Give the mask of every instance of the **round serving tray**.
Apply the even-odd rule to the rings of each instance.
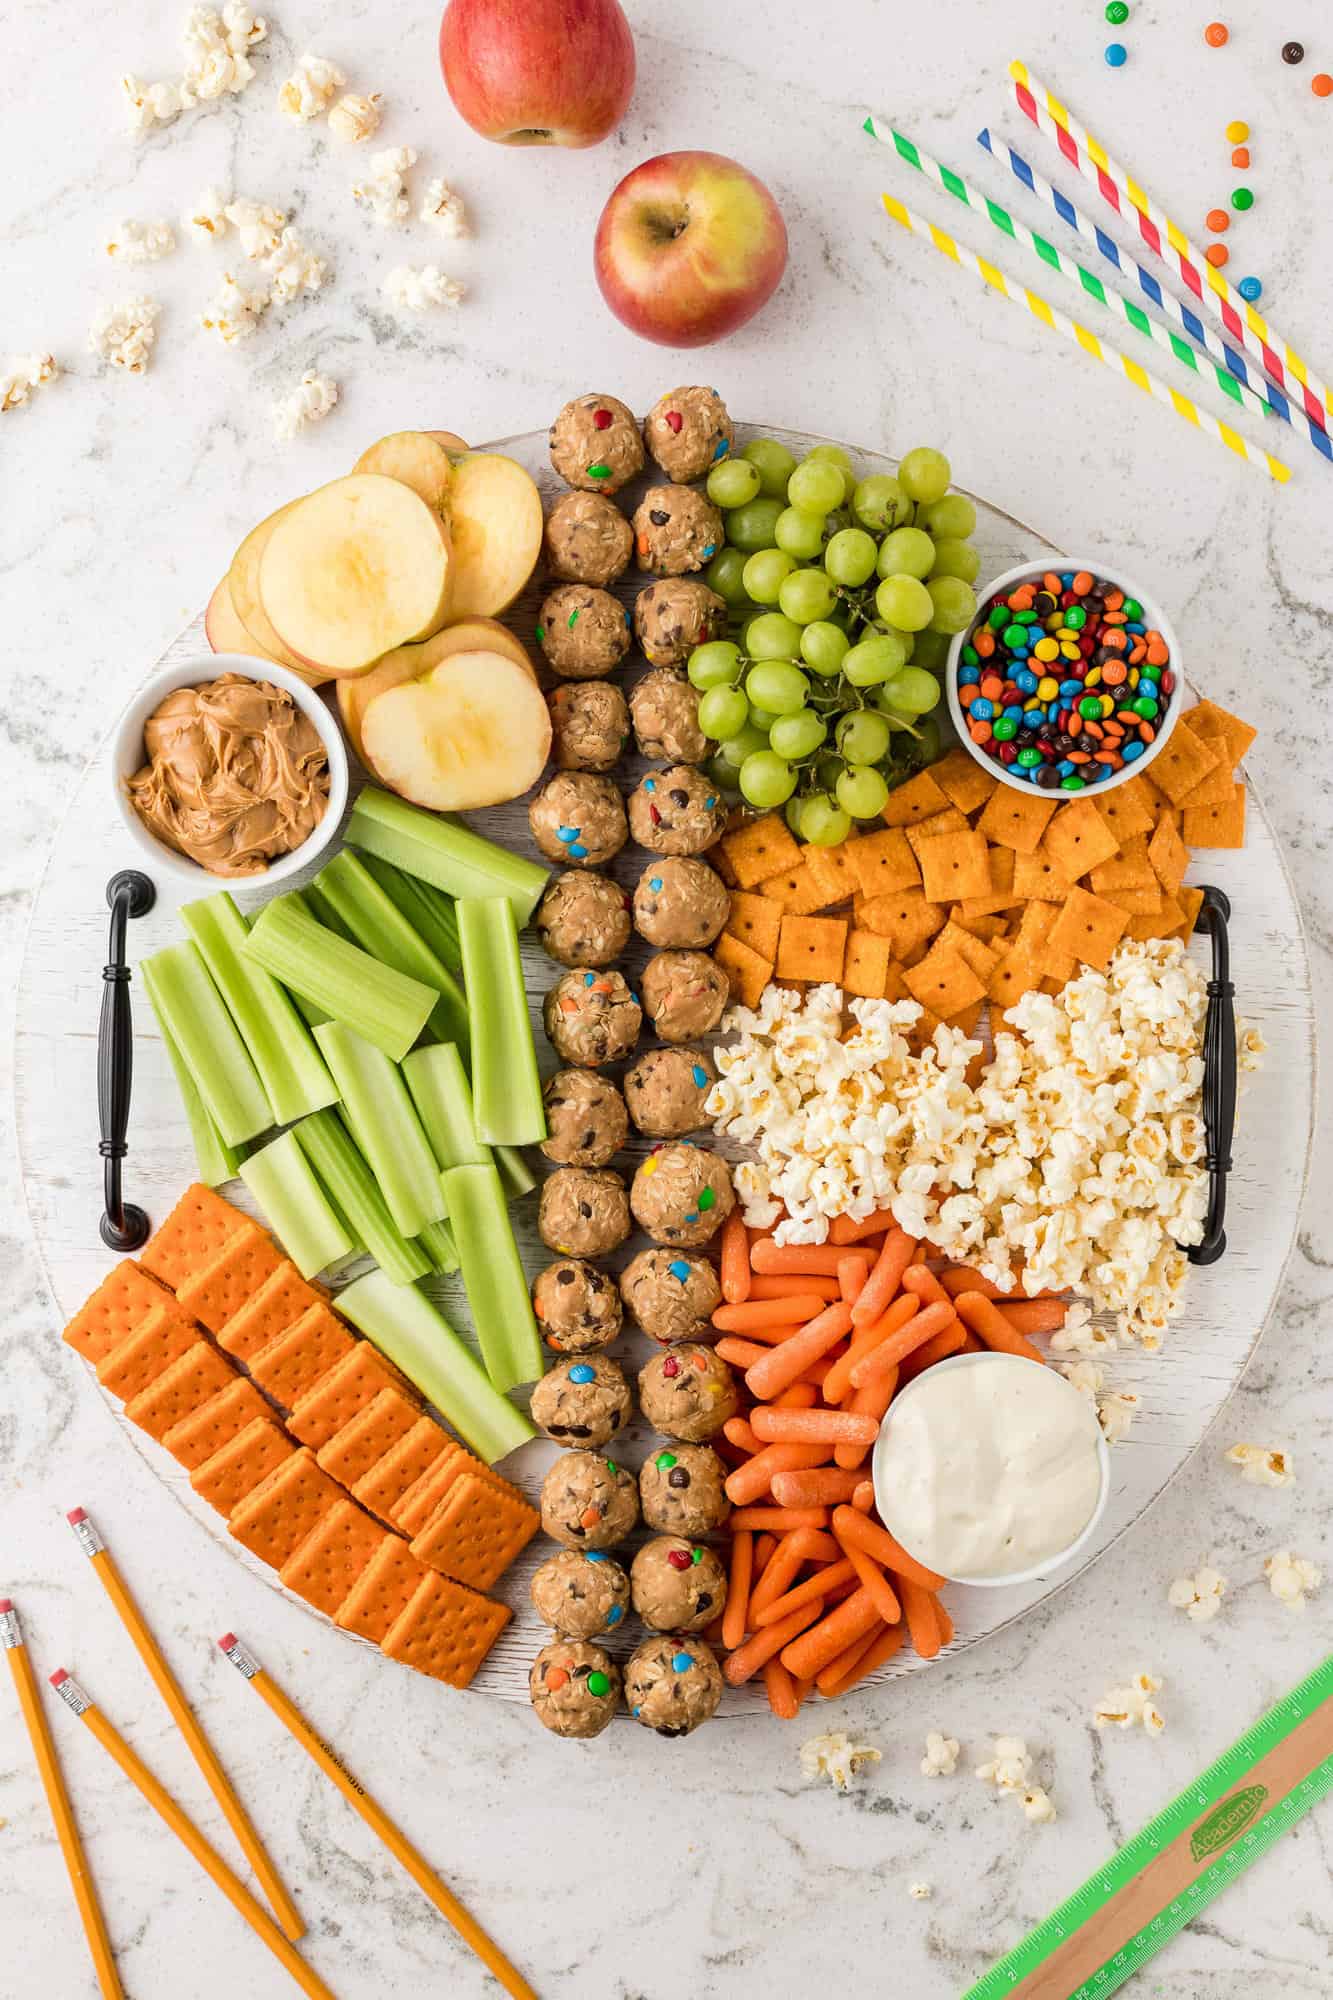
[[[1263,1032],[1269,1051],[1241,1101],[1230,1186],[1227,1253],[1222,1263],[1192,1272],[1186,1310],[1157,1356],[1131,1350],[1113,1358],[1110,1380],[1143,1393],[1143,1406],[1128,1439],[1113,1451],[1114,1492],[1096,1537],[1081,1562],[1055,1578],[1005,1590],[949,1589],[957,1652],[998,1630],[1088,1567],[1144,1513],[1191,1456],[1241,1377],[1272,1310],[1295,1234],[1314,1123],[1314,1035],[1309,964],[1293,889],[1270,822],[1252,789],[1246,848],[1209,858],[1207,872],[1232,898],[1231,936],[1240,1015]],[[22,1173],[31,1222],[51,1291],[63,1316],[72,1315],[109,1266],[97,1233],[102,1200],[95,1085],[96,1038],[107,923],[105,883],[129,859],[114,805],[106,744],[84,772],[54,843],[34,905],[19,985],[16,1034],[17,1122]],[[166,1056],[147,1008],[136,994],[135,1076],[126,1193],[159,1221],[195,1174],[190,1138]],[[527,1578],[551,1545],[539,1537],[499,1587],[516,1614],[473,1685],[513,1701],[527,1701],[527,1667],[547,1635],[528,1603]],[[230,1539],[220,1518],[194,1494],[181,1467],[124,1420],[119,1404],[105,1398],[114,1421],[174,1496],[220,1544],[277,1589],[276,1576]],[[977,497],[981,579],[1056,550],[1045,537]],[[131,926],[129,948],[134,961],[180,936],[176,907],[194,892],[163,875],[154,911]],[[508,453],[530,470],[549,502],[561,489],[550,469],[544,431],[498,440],[483,448]],[[540,1030],[540,1002],[556,971],[529,933],[522,956],[544,1073],[557,1066]],[[536,859],[522,803],[470,816],[479,831]],[[507,1462],[504,1469],[534,1496],[556,1448],[539,1439]],[[530,1277],[550,1258],[535,1233],[535,1194],[513,1210],[521,1253]],[[530,647],[542,585],[534,582],[505,619]],[[200,616],[151,667],[152,672],[207,648]],[[655,1441],[638,1421],[617,1443],[616,1456],[637,1467]],[[460,1331],[471,1327],[461,1286],[437,1280],[437,1297]],[[727,1689],[721,1714],[763,1713],[763,1692]],[[631,1329],[615,1350],[633,1373],[651,1344]],[[612,871],[631,887],[645,858],[631,846]],[[876,1679],[914,1672],[927,1663],[905,1649]],[[872,450],[853,452],[864,471],[893,471],[896,461]],[[824,439],[773,429],[798,455]],[[627,790],[636,782],[643,760],[627,757],[622,775]],[[617,1161],[631,1171],[647,1145],[640,1140]],[[615,1648],[628,1653],[639,1635],[632,1623]],[[365,1644],[328,1624],[331,1642]],[[232,1182],[227,1197],[248,1206],[246,1190]],[[255,909],[263,893],[239,893],[242,907]],[[613,1261],[620,1265],[643,1244],[637,1237]],[[622,593],[628,602],[642,579],[626,580]]]

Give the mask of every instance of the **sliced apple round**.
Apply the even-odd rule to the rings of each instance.
[[[450,602],[450,618],[494,615],[514,601],[530,577],[540,554],[543,529],[542,505],[536,484],[519,464],[504,455],[483,453],[466,456],[454,464],[452,493],[453,569]]]
[[[303,663],[337,677],[362,674],[394,647],[430,636],[444,622],[451,565],[448,536],[439,515],[407,485],[381,474],[361,473],[337,480],[296,503],[274,525],[260,559],[259,580],[263,607],[280,639]]]
[[[210,648],[216,653],[233,653],[277,663],[257,642],[239,618],[232,601],[228,580],[225,575],[212,592],[205,613],[205,632]]]
[[[411,488],[448,523],[450,515],[451,466],[446,449],[428,433],[419,431],[402,431],[383,437],[361,454],[353,469],[355,473],[376,473],[397,479]]]
[[[490,651],[510,657],[536,681],[534,669],[520,641],[501,624],[492,619],[470,619],[446,627],[423,642],[403,646],[386,655],[366,674],[355,679],[340,680],[336,685],[342,723],[358,757],[368,762],[361,735],[361,721],[370,702],[388,689],[422,677],[447,656],[463,652]]]
[[[498,804],[522,795],[538,780],[549,753],[552,729],[545,702],[533,678],[507,654],[481,651],[449,655],[422,677],[381,692],[367,708],[360,723],[366,761],[381,782],[407,800],[438,811],[466,810]]]
[[[273,528],[297,503],[293,501],[269,516],[247,535],[236,552],[227,576],[227,583],[235,613],[255,644],[260,648],[260,655],[287,667],[310,685],[318,685],[330,678],[326,671],[308,666],[283,644],[267,615],[260,599],[258,578],[260,560]]]
[[[457,434],[446,430],[432,430],[424,433],[437,442],[449,453],[466,453],[470,448]]]

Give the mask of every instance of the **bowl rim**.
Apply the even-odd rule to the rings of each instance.
[[[1109,1446],[1094,1415],[1100,1482],[1098,1496],[1089,1518],[1079,1532],[1064,1548],[1025,1569],[988,1576],[946,1576],[948,1581],[975,1588],[1000,1588],[1025,1584],[1042,1579],[1066,1565],[1086,1546],[1098,1527],[1109,1502],[1111,1486],[1111,1460]],[[945,1370],[1010,1363],[1031,1367],[1040,1365],[1020,1356],[989,1350],[949,1356],[918,1376],[893,1401],[877,1435],[872,1457],[872,1476],[876,1508],[890,1533],[897,1534],[883,1500],[888,1481],[883,1469],[885,1442],[895,1415],[927,1376],[936,1377]],[[1047,1376],[1061,1383],[1063,1390],[1087,1410],[1088,1400],[1066,1378],[1048,1367]]]
[[[952,639],[944,670],[946,703],[958,741],[981,769],[1010,789],[1062,804],[1088,797],[1103,796],[1147,771],[1170,737],[1182,712],[1185,684],[1179,641],[1173,624],[1153,595],[1127,580],[1115,564],[1104,559],[1062,556],[1048,560],[1036,560],[1013,566],[992,579],[978,595],[978,611],[966,628]],[[1144,755],[1101,784],[1077,792],[1043,791],[1024,780],[1013,777],[1005,764],[990,757],[972,741],[958,697],[956,676],[962,649],[981,624],[981,601],[1056,569],[1058,563],[1060,569],[1085,570],[1100,580],[1111,582],[1142,605],[1148,620],[1167,642],[1175,683],[1162,724]]]
[[[157,869],[183,882],[233,889],[260,889],[293,876],[309,864],[333,838],[346,808],[349,784],[347,751],[338,718],[315,689],[282,665],[237,653],[190,653],[149,677],[124,708],[110,736],[110,785],[121,822],[138,851]],[[143,732],[146,721],[165,696],[183,686],[199,685],[230,672],[256,682],[269,681],[286,691],[318,731],[329,764],[329,800],[320,821],[300,847],[270,863],[262,873],[241,877],[221,876],[166,845],[147,829],[127,796],[124,780],[144,762]]]

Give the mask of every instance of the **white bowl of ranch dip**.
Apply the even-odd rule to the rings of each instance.
[[[954,1356],[923,1372],[892,1402],[872,1455],[877,1510],[888,1529],[919,1562],[954,1582],[992,1588],[1037,1580],[1070,1560],[1093,1535],[1109,1496],[1111,1461],[1093,1404],[1053,1369],[1018,1356],[989,1352]]]

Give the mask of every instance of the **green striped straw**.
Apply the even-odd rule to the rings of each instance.
[[[1044,237],[1010,215],[1001,205],[974,189],[962,177],[927,154],[895,129],[882,123],[871,114],[864,120],[864,130],[881,142],[892,146],[902,160],[938,183],[965,206],[986,216],[997,229],[1022,245],[1072,285],[1118,316],[1143,336],[1173,354],[1178,362],[1196,375],[1213,382],[1231,402],[1265,418],[1273,413],[1264,400],[1235,378],[1230,371],[1207,358],[1165,326],[1150,318],[1138,305],[1104,283],[1096,274],[1066,255]]]

